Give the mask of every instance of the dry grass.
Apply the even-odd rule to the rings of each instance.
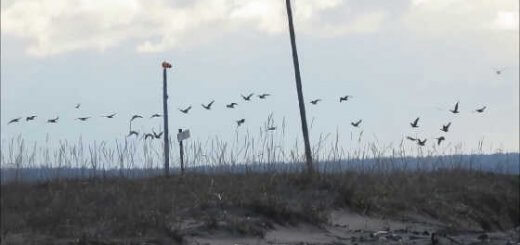
[[[1,186],[1,240],[22,236],[21,243],[40,241],[66,242],[103,241],[156,241],[170,243],[182,243],[184,236],[211,233],[224,233],[236,235],[261,236],[275,224],[292,225],[304,222],[319,226],[327,223],[329,212],[334,209],[345,208],[367,215],[403,218],[418,215],[429,217],[454,227],[469,227],[487,230],[505,230],[519,225],[519,177],[515,175],[505,175],[459,170],[440,170],[432,172],[355,173],[351,172],[318,175],[311,177],[296,173],[278,173],[218,174],[212,175],[190,174],[183,177],[175,176],[169,178],[159,177],[144,179],[108,178],[95,178],[87,180],[58,180],[40,184],[12,183]]]

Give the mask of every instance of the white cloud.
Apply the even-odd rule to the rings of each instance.
[[[249,29],[273,35],[284,33],[288,27],[284,0],[178,0],[174,1],[160,0],[26,0],[8,1],[3,0],[2,4],[1,17],[1,33],[25,39],[28,44],[26,50],[29,55],[45,56],[78,50],[96,50],[101,51],[127,42],[134,44],[137,52],[159,52],[177,47],[186,43],[201,42],[217,35],[225,35],[225,32]],[[298,32],[328,37],[358,33],[371,33],[381,30],[383,26],[392,24],[394,28],[406,27],[407,31],[429,35],[444,35],[448,33],[470,30],[518,31],[518,0],[475,1],[471,0],[401,0],[389,4],[384,0],[368,0],[364,1],[344,0],[293,0],[294,16]]]
[[[205,38],[204,33],[211,32],[224,32],[241,28],[246,28],[272,34],[283,33],[286,29],[285,1],[281,0],[211,0],[177,1],[171,2],[164,0],[113,0],[109,1],[95,0],[19,0],[2,4],[1,18],[1,32],[28,40],[27,53],[38,56],[44,56],[85,49],[103,50],[126,41],[136,42],[136,51],[141,52],[158,52],[173,48],[185,42]],[[329,22],[323,13],[340,8],[347,10],[345,0],[296,0],[293,7],[298,31],[331,35],[358,32],[366,32],[375,31],[381,19],[381,13],[356,14],[339,24]],[[313,22],[319,21],[320,25],[314,25]]]

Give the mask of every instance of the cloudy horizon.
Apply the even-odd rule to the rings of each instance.
[[[1,133],[2,141],[21,135],[25,138],[42,142],[47,134],[60,139],[77,139],[80,135],[90,140],[109,140],[127,135],[130,114],[139,113],[146,117],[134,126],[141,131],[160,130],[162,120],[148,119],[151,114],[162,112],[160,63],[165,59],[175,66],[169,72],[170,128],[190,128],[194,139],[203,140],[210,137],[234,135],[236,119],[246,118],[247,122],[241,130],[256,133],[272,113],[279,126],[284,119],[288,126],[288,141],[301,135],[284,0],[209,0],[145,1],[19,0],[1,2]],[[321,133],[339,133],[346,138],[363,130],[369,141],[396,145],[407,135],[431,139],[440,135],[440,125],[453,121],[453,128],[446,140],[453,145],[462,143],[473,149],[482,140],[490,147],[519,152],[519,2],[514,0],[481,1],[461,0],[402,0],[389,2],[380,0],[361,1],[343,0],[295,0],[294,5],[297,40],[308,119],[311,125],[311,141],[317,142]],[[272,93],[268,99],[244,102],[239,95],[251,93]],[[39,120],[6,125],[11,118],[23,117],[35,113]],[[459,100],[462,113],[453,116],[448,110]],[[412,130],[408,124],[417,117],[421,117],[419,130]],[[216,100],[213,111],[205,111],[200,104]],[[351,127],[350,122],[363,118],[362,130]],[[48,126],[44,121],[60,115],[60,123]],[[184,115],[177,110],[190,105],[194,106],[190,114]],[[83,123],[73,119],[80,116],[92,116],[93,120]],[[226,109],[224,105],[233,101],[240,104],[235,110]],[[115,120],[104,120],[100,115],[119,113]],[[346,103],[339,103],[339,97],[348,94],[354,97]],[[307,102],[318,97],[324,100],[315,107]],[[480,106],[488,106],[484,114],[473,113]],[[82,103],[79,110],[74,108],[76,103]],[[496,74],[496,69],[503,69],[502,74]]]

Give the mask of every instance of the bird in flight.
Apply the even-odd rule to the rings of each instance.
[[[272,126],[267,128],[268,131],[272,131],[276,130],[276,126]]]
[[[424,146],[427,140],[427,139],[422,140],[422,141],[419,139],[417,139],[417,144],[420,146]]]
[[[204,109],[209,110],[211,109],[211,107],[215,101],[213,99],[211,102],[206,105],[202,104],[201,104]]]
[[[245,96],[241,94],[242,98],[246,101],[250,101],[251,97],[255,94],[253,93],[248,94],[250,95]]]
[[[76,109],[79,109],[81,105],[80,103],[77,103],[75,106]]]
[[[180,109],[178,110],[185,114],[189,113],[190,109],[191,111],[192,106],[191,105],[186,108],[184,109]]]
[[[410,124],[412,128],[418,128],[419,126],[418,125],[419,117],[418,117],[411,123]]]
[[[485,106],[482,107],[477,109],[474,111],[478,113],[483,113],[487,107]]]
[[[453,110],[451,110],[449,111],[455,114],[459,113],[458,106],[459,108],[459,103],[458,101],[455,105]]]
[[[88,120],[90,117],[81,117],[77,118],[77,120],[84,121]]]
[[[233,102],[231,103],[226,105],[227,108],[233,108],[237,105],[239,105],[237,103]]]
[[[134,115],[131,117],[130,123],[131,122],[136,119],[140,118],[144,118],[140,115],[136,115],[138,114]]]
[[[149,138],[153,139],[154,137],[155,136],[151,133],[146,133],[144,139],[147,140]]]
[[[22,118],[20,117],[18,118],[16,118],[9,121],[8,124],[15,123],[16,122],[20,122],[18,121]]]
[[[353,96],[348,95],[344,95],[346,96],[340,97],[340,101],[339,99],[340,103],[344,101],[349,101],[347,100]]]
[[[139,134],[137,131],[131,130],[128,135],[127,137],[129,137],[133,135],[138,136]]]
[[[164,132],[156,133],[156,132],[152,130],[154,137],[158,139],[161,138],[161,137],[163,133]]]
[[[443,125],[442,126],[441,131],[446,132],[448,132],[449,128],[451,124],[451,122],[447,123],[449,124]]]
[[[47,122],[50,123],[57,123],[57,122],[59,118],[60,117],[57,117],[53,119],[48,119]]]
[[[26,117],[26,121],[30,121],[35,119],[37,116],[35,115],[31,115],[33,116],[28,116]]]
[[[237,127],[240,127],[244,122],[245,124],[245,119],[241,119],[236,121],[237,125]]]
[[[271,95],[268,93],[264,93],[257,96],[261,99],[264,99],[269,96]]]
[[[314,105],[315,105],[322,100],[320,99],[316,99],[309,102]]]
[[[437,144],[440,145],[443,140],[444,142],[445,138],[444,136],[439,136],[441,137],[435,138],[437,140]]]
[[[503,71],[507,70],[505,69],[507,68],[502,68],[498,69],[496,68],[494,69],[496,74],[499,75],[501,75]]]
[[[412,137],[408,136],[406,137],[408,140],[415,141],[418,139],[416,138],[414,138]]]
[[[362,120],[361,119],[356,122],[351,122],[351,125],[355,127],[359,127],[360,123],[361,125]]]
[[[115,117],[117,114],[118,113],[114,113],[112,114],[103,116],[103,117],[111,119]]]

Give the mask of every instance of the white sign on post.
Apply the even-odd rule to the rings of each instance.
[[[183,131],[177,134],[177,138],[179,142],[186,139],[190,137],[190,131],[188,130],[183,130]]]

